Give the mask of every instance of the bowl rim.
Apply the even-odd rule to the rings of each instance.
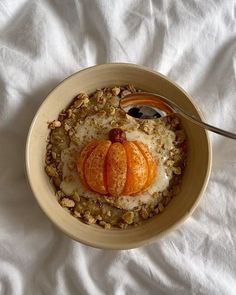
[[[209,135],[208,131],[204,129],[204,133],[205,133],[208,152],[208,158],[206,174],[205,178],[200,191],[191,208],[177,221],[168,228],[163,230],[157,234],[151,237],[141,241],[132,243],[132,242],[127,243],[124,247],[120,248],[115,245],[109,246],[104,245],[106,244],[98,243],[96,244],[83,239],[77,236],[66,230],[59,224],[55,222],[48,212],[44,209],[43,204],[40,198],[38,198],[36,189],[35,188],[30,173],[29,150],[31,134],[32,132],[39,113],[48,99],[51,94],[59,87],[65,82],[80,73],[93,70],[94,69],[100,69],[112,67],[120,67],[124,66],[137,69],[146,71],[159,76],[166,80],[173,85],[183,93],[193,105],[201,119],[205,118],[202,113],[202,112],[193,100],[193,98],[180,86],[175,82],[163,74],[148,67],[141,65],[131,63],[116,62],[112,63],[99,64],[84,68],[78,71],[67,77],[57,84],[45,97],[35,113],[32,121],[30,125],[26,141],[25,148],[25,167],[27,178],[28,183],[39,206],[52,223],[64,233],[71,238],[76,241],[91,247],[96,248],[111,250],[124,250],[136,248],[147,245],[153,242],[167,234],[177,228],[181,224],[194,212],[200,201],[205,191],[210,177],[212,165],[212,144]]]

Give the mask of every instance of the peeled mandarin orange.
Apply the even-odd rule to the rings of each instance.
[[[77,162],[77,170],[82,183],[83,183],[83,185],[87,187],[87,184],[84,173],[84,169],[85,163],[87,159],[92,152],[101,141],[95,140],[90,143],[83,149],[81,153],[78,161]]]
[[[91,189],[101,194],[107,194],[106,181],[106,176],[104,173],[104,171],[106,155],[111,144],[111,142],[107,140],[104,140],[99,143],[91,153],[87,159],[85,163],[84,171],[86,182]]]
[[[109,132],[109,140],[97,140],[93,141],[86,146],[83,149],[78,160],[77,167],[78,173],[82,183],[84,185],[89,189],[98,193],[116,197],[122,195],[133,195],[147,189],[151,184],[156,176],[157,166],[147,146],[139,141],[128,141],[123,130],[116,128]]]
[[[147,162],[148,168],[148,177],[146,182],[143,188],[143,190],[144,190],[150,186],[157,173],[157,167],[156,163],[151,155],[149,150],[146,145],[139,141],[134,141],[134,142],[138,147],[144,156]]]
[[[127,173],[127,161],[126,152],[124,147],[121,143],[117,142],[111,145],[109,150],[108,151],[106,164],[107,181],[107,185],[108,193],[113,196],[117,196],[121,195],[124,189],[126,181]]]
[[[134,142],[126,141],[123,144],[123,145],[126,151],[127,157],[127,178],[125,187],[123,193],[128,195],[133,194],[140,192],[143,188],[147,180],[148,176],[148,166],[144,156],[143,155],[139,149],[135,144]]]

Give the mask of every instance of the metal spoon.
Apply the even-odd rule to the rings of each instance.
[[[163,96],[154,93],[141,92],[137,93],[134,93],[127,95],[120,100],[120,108],[124,110],[128,114],[136,118],[143,119],[156,119],[174,113],[178,113],[195,124],[201,127],[221,135],[232,139],[236,139],[236,134],[226,131],[208,124],[198,119],[193,115],[189,114],[179,106],[175,103],[169,99]]]

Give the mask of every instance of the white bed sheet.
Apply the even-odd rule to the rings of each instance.
[[[8,295],[35,294],[218,294],[236,294],[236,148],[235,141],[211,134],[213,145],[213,168],[208,188],[200,204],[192,216],[176,230],[151,245],[142,248],[126,251],[106,251],[90,248],[73,241],[57,230],[44,215],[37,204],[27,184],[24,169],[24,153],[26,136],[30,123],[37,108],[47,93],[60,81],[69,75],[85,67],[100,63],[113,62],[128,62],[142,64],[159,71],[174,80],[193,96],[194,100],[201,108],[208,122],[232,131],[236,131],[236,43],[235,0],[188,1],[120,0],[46,1],[0,0],[0,7],[0,181],[0,294]]]

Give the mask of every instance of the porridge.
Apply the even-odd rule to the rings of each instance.
[[[82,93],[78,94],[70,105],[60,113],[58,119],[49,123],[50,133],[47,144],[46,163],[45,171],[56,188],[56,195],[61,206],[75,217],[88,224],[97,224],[107,229],[116,227],[124,229],[131,225],[136,226],[142,222],[162,212],[174,196],[179,192],[182,175],[186,159],[186,136],[177,116],[173,114],[156,120],[139,120],[124,113],[119,107],[119,99],[137,90],[131,85],[126,86],[100,89],[89,95]]]

